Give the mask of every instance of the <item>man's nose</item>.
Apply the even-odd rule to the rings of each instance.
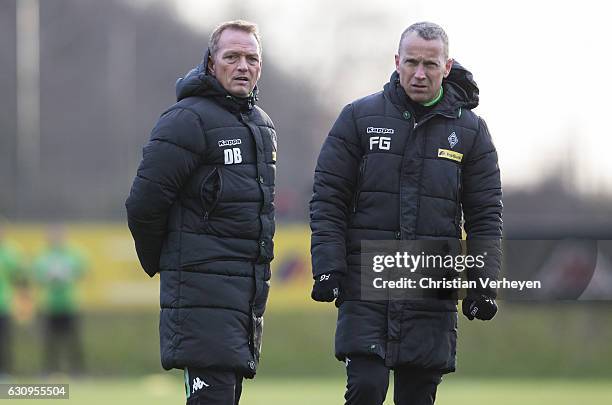
[[[422,64],[418,64],[415,73],[415,78],[420,79],[426,79],[425,70]]]
[[[239,60],[238,67],[237,67],[240,71],[244,71],[248,70],[248,64],[246,58],[247,57],[241,57]]]

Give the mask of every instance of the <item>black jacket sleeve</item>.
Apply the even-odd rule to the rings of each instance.
[[[477,281],[478,288],[476,292],[484,294],[492,298],[496,297],[496,290],[482,288],[479,278],[498,279],[501,267],[502,207],[502,192],[497,153],[485,122],[479,117],[479,131],[465,165],[463,176],[463,188],[462,203],[465,221],[465,230],[467,234],[467,253],[474,256],[483,255],[485,264],[483,269],[472,268],[468,270],[468,279]]]
[[[310,204],[310,224],[312,232],[311,241],[312,270],[314,277],[324,273],[337,272],[344,274],[346,270],[346,234],[348,223],[350,206],[355,189],[362,152],[353,116],[353,110],[352,105],[348,105],[343,110],[334,124],[321,149],[315,170],[313,190],[313,194]]]
[[[179,191],[196,168],[200,165],[205,146],[205,139],[199,116],[189,110],[177,108],[163,114],[152,131],[150,141],[144,146],[143,156],[126,203],[128,225],[134,239],[137,253],[141,264],[146,273],[153,277],[159,270],[159,263],[162,246],[167,230],[167,221],[170,208],[177,198]]]

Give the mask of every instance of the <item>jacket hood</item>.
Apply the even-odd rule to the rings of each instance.
[[[445,83],[452,87],[457,97],[459,102],[463,103],[463,107],[470,109],[475,108],[479,103],[479,90],[471,72],[464,67],[459,62],[454,61],[453,66],[447,78],[443,79],[443,84]]]
[[[466,69],[459,62],[454,61],[453,66],[447,78],[443,78],[444,96],[439,106],[448,109],[466,108],[471,109],[479,105],[479,90],[471,72]],[[385,93],[390,94],[394,104],[400,104],[399,100],[407,96],[399,84],[399,74],[395,71],[391,75],[390,80],[384,87]],[[396,95],[401,92],[401,96]]]
[[[210,50],[207,50],[205,54],[202,62],[188,72],[184,77],[177,79],[175,88],[177,101],[193,96],[214,98],[221,101],[222,100],[224,105],[231,108],[232,104],[242,109],[252,109],[257,99],[258,90],[256,86],[249,97],[243,98],[233,96],[226,91],[216,78],[208,74],[207,66],[206,65],[210,55]]]

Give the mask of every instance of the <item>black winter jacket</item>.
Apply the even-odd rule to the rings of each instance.
[[[201,64],[177,82],[177,103],[164,112],[154,128],[150,140],[144,147],[143,157],[126,204],[129,224],[141,264],[150,277],[160,272],[160,323],[161,359],[164,369],[191,367],[233,370],[249,377],[254,375],[258,363],[265,304],[267,299],[270,275],[269,264],[273,257],[275,160],[277,147],[275,130],[271,119],[259,108],[254,106],[255,95],[247,100],[232,98],[215,79],[207,74]]]
[[[314,191],[310,207],[312,236],[311,245],[313,273],[315,277],[323,273],[338,272],[344,275],[341,286],[343,301],[339,308],[336,336],[336,356],[341,360],[352,354],[376,354],[384,358],[388,366],[407,365],[450,372],[455,369],[456,317],[456,300],[434,300],[373,302],[363,300],[360,294],[360,257],[362,240],[392,240],[439,239],[458,244],[462,231],[462,213],[465,220],[465,230],[470,240],[487,239],[486,273],[497,278],[501,257],[501,184],[496,152],[485,122],[470,110],[478,105],[478,89],[469,72],[456,63],[443,84],[444,95],[441,101],[417,123],[397,73],[393,73],[384,90],[351,103],[344,108],[322,146],[314,177]],[[494,297],[495,291],[481,291]],[[459,153],[449,155],[441,150]],[[473,245],[471,254],[478,254]]]

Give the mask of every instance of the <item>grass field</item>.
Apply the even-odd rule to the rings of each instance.
[[[439,388],[436,405],[470,405],[488,403],[499,405],[510,405],[549,404],[560,405],[581,403],[588,404],[598,404],[609,403],[612,398],[612,384],[606,380],[585,380],[541,379],[531,380],[509,379],[468,379],[455,376],[448,376]],[[48,400],[43,403],[62,403],[96,405],[108,404],[117,405],[163,405],[184,403],[184,393],[179,376],[171,374],[121,380],[117,379],[87,379],[70,381],[70,400]],[[274,405],[279,404],[310,405],[343,404],[344,380],[333,378],[320,379],[310,378],[300,379],[264,378],[253,381],[245,381],[241,405]],[[19,404],[39,404],[38,400],[20,400]],[[386,404],[392,404],[391,387]]]
[[[612,308],[610,303],[595,304],[581,303],[546,305],[512,304],[504,302],[499,315],[489,324],[470,322],[460,317],[457,363],[458,373],[446,376],[438,392],[438,405],[477,405],[490,403],[519,405],[612,404],[612,325],[609,321]],[[157,312],[102,312],[85,313],[83,317],[84,342],[88,377],[70,381],[70,400],[49,400],[42,403],[101,405],[130,405],[185,404],[180,371],[160,374]],[[342,364],[332,357],[336,315],[334,310],[324,311],[271,310],[267,313],[262,360],[256,381],[245,381],[242,405],[310,405],[343,404],[344,385]],[[40,374],[42,353],[42,330],[39,323],[18,325],[15,335],[15,375],[23,376],[23,382],[63,382],[59,380],[39,381],[35,376]],[[39,404],[39,401],[23,400],[19,404]],[[391,404],[392,390],[386,403]]]
[[[457,357],[457,375],[466,378],[591,378],[612,379],[612,325],[610,318],[612,303],[591,304],[585,303],[560,303],[552,305],[535,305],[502,302],[499,314],[491,322],[470,322],[460,315]],[[312,377],[342,378],[341,364],[332,357],[337,313],[331,308],[326,311],[286,310],[270,309],[266,314],[262,359],[258,373],[260,379]],[[146,312],[91,312],[83,314],[83,336],[86,368],[88,373],[96,377],[111,376],[139,376],[158,373],[160,369],[158,326],[158,313],[153,310]],[[42,366],[43,331],[42,325],[34,322],[17,326],[14,338],[14,375],[31,377],[40,374]]]

